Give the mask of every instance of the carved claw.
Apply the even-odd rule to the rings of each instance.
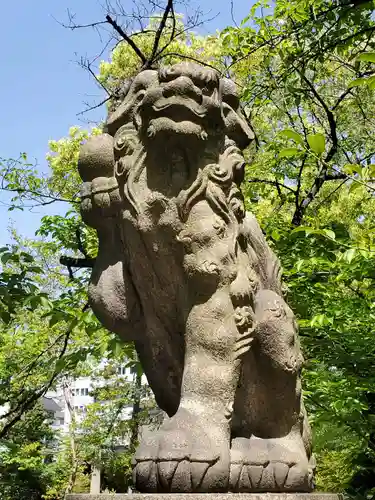
[[[252,325],[254,316],[254,312],[250,306],[245,306],[241,307],[236,307],[234,317],[236,324],[237,327],[241,333],[246,330],[246,329]]]
[[[248,473],[251,484],[252,489],[258,489],[262,476],[263,470],[263,466],[261,465],[249,465],[251,466],[247,466]],[[242,489],[242,485],[240,485],[240,490]]]
[[[276,486],[281,489],[284,485],[289,472],[289,467],[287,464],[283,463],[275,463],[273,464],[274,468],[274,475]]]
[[[156,491],[158,486],[158,481],[157,466],[155,462],[151,461],[141,461],[143,462],[138,462],[133,472],[134,479],[137,489],[146,493],[150,493]]]
[[[136,486],[139,491],[148,493],[165,492],[188,493],[196,491],[222,491],[227,486],[229,475],[229,447],[224,449],[213,442],[206,430],[192,413],[186,410],[180,409],[174,417],[165,422],[159,434],[154,434],[145,440],[138,449],[135,459],[134,477]]]
[[[232,443],[231,456],[230,483],[230,491],[243,493],[248,492],[269,492],[292,491],[309,492],[313,489],[312,479],[306,458],[302,455],[296,449],[292,450],[285,446],[278,444],[276,439],[265,440],[255,439],[236,438]]]
[[[287,477],[284,484],[284,489],[291,491],[308,491],[311,489],[311,485],[309,483],[309,475],[305,468],[301,466],[297,464],[290,468]]]
[[[175,472],[172,478],[170,492],[188,493],[192,491],[190,462],[188,460],[184,460],[179,462]]]
[[[187,493],[200,491],[208,472],[217,462],[197,461],[186,459],[181,460],[157,461],[149,460],[136,462],[133,472],[134,481],[138,490],[147,493],[163,492],[168,493],[172,492]],[[214,471],[212,475],[214,479],[216,475]]]
[[[163,488],[167,492],[171,491],[172,480],[175,474],[177,467],[179,463],[178,461],[162,461],[158,463],[158,474],[160,483]]]
[[[207,462],[192,462],[191,465],[191,475],[192,487],[193,491],[198,491],[211,464]]]
[[[241,357],[249,351],[251,347],[254,340],[254,334],[255,328],[252,328],[248,330],[237,339],[234,348],[234,354],[233,352],[234,359],[237,359]]]
[[[271,462],[265,465],[245,464],[232,464],[230,474],[230,491],[245,493],[243,492],[266,491],[303,491],[307,492],[312,490],[312,486],[307,474],[303,467],[296,465],[289,466],[288,464],[281,462]]]

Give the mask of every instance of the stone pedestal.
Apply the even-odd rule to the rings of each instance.
[[[100,494],[96,495],[86,494],[76,494],[68,495],[66,500],[342,500],[342,495],[338,494],[324,493],[242,493],[227,493],[207,494],[203,493],[183,494],[176,494],[172,493],[170,494]]]

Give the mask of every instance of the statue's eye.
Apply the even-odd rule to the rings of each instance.
[[[208,96],[212,96],[213,93],[217,87],[214,81],[207,81],[205,82],[200,82],[199,88],[200,86],[202,93],[202,94]]]
[[[160,82],[168,82],[175,79],[179,74],[179,72],[173,67],[174,66],[170,67],[166,66],[168,67],[161,67],[159,70],[159,78]]]

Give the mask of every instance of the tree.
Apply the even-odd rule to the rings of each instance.
[[[83,415],[78,415],[74,426],[76,430],[76,443],[78,459],[81,464],[86,463],[101,470],[103,486],[115,491],[126,493],[132,484],[132,457],[138,444],[139,428],[144,425],[151,425],[150,411],[155,405],[148,386],[140,378],[142,374],[140,366],[136,367],[130,358],[125,366],[120,358],[111,361],[93,371],[93,386],[90,394],[94,397],[94,402],[87,406]],[[130,368],[132,376],[124,376],[124,368]]]
[[[30,412],[26,413],[23,419],[17,422],[8,435],[7,440],[2,441],[0,449],[0,474],[1,496],[6,499],[15,498],[22,500],[30,499],[35,500],[40,500],[46,493],[53,480],[54,474],[54,465],[47,461],[49,444],[53,440],[54,436],[45,412],[39,402]]]

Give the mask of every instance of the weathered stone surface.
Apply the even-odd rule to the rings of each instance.
[[[85,494],[72,494],[67,496],[67,500],[238,500],[324,500],[342,500],[343,496],[339,494],[321,493],[249,493],[245,494],[221,493],[216,494],[129,494],[101,494],[97,495]]]
[[[302,492],[312,489],[314,464],[311,454],[311,436],[301,397],[300,373],[303,361],[298,342],[296,320],[281,295],[280,267],[253,215],[245,211],[240,185],[243,180],[245,161],[240,150],[251,142],[253,134],[241,113],[234,83],[218,76],[214,70],[185,62],[166,69],[142,71],[132,82],[119,106],[109,114],[103,136],[90,138],[82,147],[78,168],[83,180],[81,209],[84,220],[98,230],[99,250],[89,286],[90,301],[94,312],[104,325],[125,340],[133,340],[158,404],[169,415],[159,432],[143,439],[135,457],[134,479],[138,490],[146,493],[283,491]]]

